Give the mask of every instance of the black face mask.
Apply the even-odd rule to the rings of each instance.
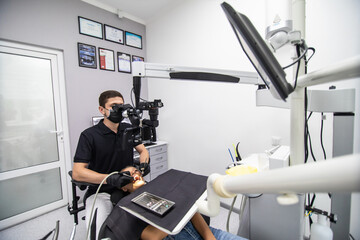
[[[110,114],[109,115],[107,118],[112,122],[114,123],[118,123],[122,121],[123,119],[122,113],[123,107],[123,105],[121,104],[117,104],[113,106],[112,109],[108,109]]]

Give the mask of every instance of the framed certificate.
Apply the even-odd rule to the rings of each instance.
[[[126,31],[125,34],[125,43],[128,47],[129,46],[137,48],[142,49],[142,36]]]
[[[108,49],[100,48],[99,49],[99,61],[100,69],[102,70],[115,71],[114,56],[114,51]]]
[[[118,67],[118,71],[121,72],[127,73],[131,73],[131,58],[130,54],[119,52],[117,52]]]
[[[139,56],[132,55],[132,62],[134,62],[139,61],[144,62],[144,58]]]
[[[78,16],[79,26],[79,33],[85,35],[101,39],[103,39],[102,26],[102,24],[98,22],[88,19]]]
[[[96,47],[94,46],[82,43],[78,43],[78,52],[79,66],[82,67],[93,68],[97,68],[96,53]]]
[[[105,40],[106,40],[117,43],[122,44],[124,44],[124,31],[120,29],[104,24],[104,32]]]

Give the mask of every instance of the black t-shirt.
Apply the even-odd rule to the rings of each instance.
[[[133,148],[136,146],[130,141],[124,137],[124,131],[128,128],[132,128],[132,125],[125,123],[119,123],[118,132],[116,133],[109,129],[101,120],[98,124],[87,129],[81,133],[73,162],[88,163],[88,168],[102,174],[108,174],[115,171],[119,171],[128,166],[133,166]],[[105,184],[101,188],[100,192],[107,192],[111,194],[115,189],[114,187]],[[88,196],[96,192],[97,186],[90,186],[87,195]]]

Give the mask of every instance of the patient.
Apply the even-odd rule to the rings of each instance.
[[[146,240],[157,240],[165,239],[163,240],[180,239],[210,239],[245,240],[243,238],[221,230],[209,227],[203,218],[199,213],[196,213],[188,223],[181,231],[181,232],[175,235],[170,235],[148,224],[143,230],[141,234],[141,239]],[[135,180],[122,188],[123,191],[131,193],[142,186],[146,184],[142,177],[141,172],[134,167],[127,167],[122,170],[122,172],[129,171],[131,175]]]

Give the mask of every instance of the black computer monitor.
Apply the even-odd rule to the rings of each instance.
[[[277,60],[251,22],[246,16],[234,10],[228,3],[224,2],[221,5],[245,53],[255,68],[267,87],[269,88],[273,96],[285,100],[293,90],[293,87],[287,82],[285,73]]]

